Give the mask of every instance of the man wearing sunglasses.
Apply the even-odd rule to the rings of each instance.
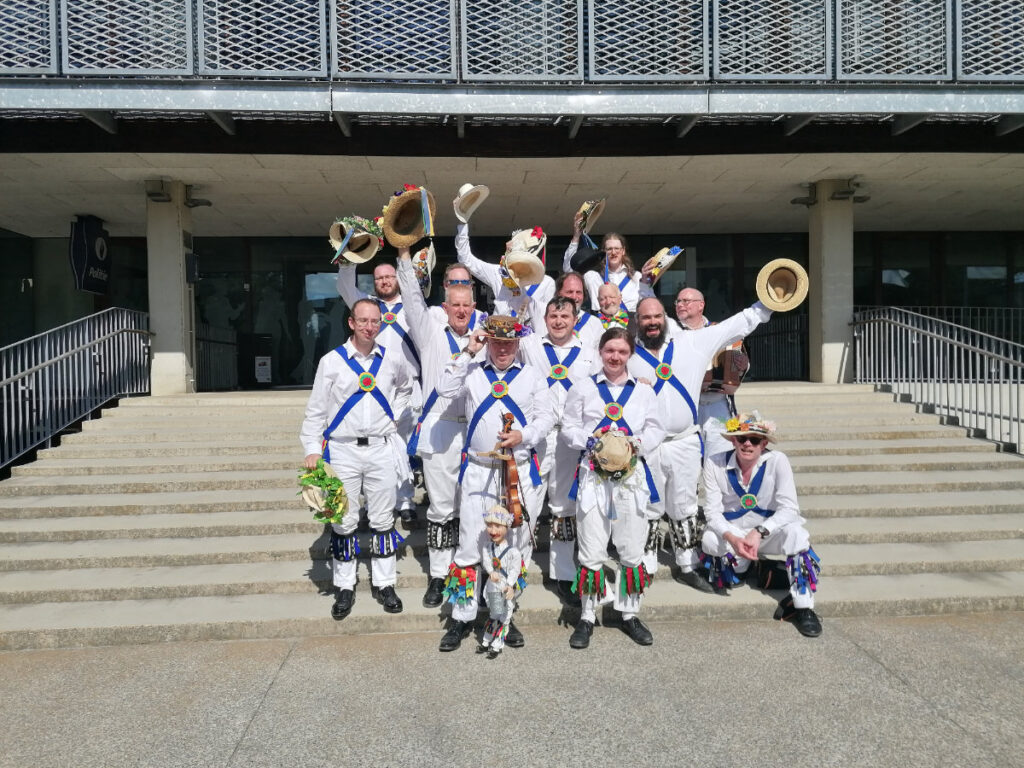
[[[804,519],[800,514],[792,468],[786,455],[768,447],[774,441],[775,425],[754,412],[728,419],[721,434],[732,444],[733,450],[710,457],[704,464],[703,479],[706,494],[705,513],[708,522],[701,543],[704,554],[701,559],[713,586],[721,593],[744,580],[752,565],[765,555],[784,558],[789,582],[789,594],[780,604],[775,618],[791,621],[800,633],[808,637],[818,637],[823,629],[813,607],[820,570],[819,558],[811,547]]]

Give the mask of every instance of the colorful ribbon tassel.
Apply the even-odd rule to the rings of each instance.
[[[521,567],[515,587],[517,593],[521,593],[527,587],[527,566],[524,560],[521,563]]]
[[[623,598],[629,595],[642,595],[646,588],[653,581],[653,577],[649,574],[644,564],[642,562],[640,565],[633,567],[622,566],[620,582],[620,594]]]
[[[701,564],[708,572],[709,581],[714,587],[721,588],[730,587],[741,582],[735,571],[736,560],[732,553],[728,553],[723,557],[718,557],[701,554],[700,559]]]
[[[450,567],[443,591],[445,601],[462,606],[471,603],[475,598],[475,589],[477,578],[477,571],[475,567],[459,568],[453,563]]]
[[[810,548],[793,556],[787,557],[786,562],[791,584],[795,584],[800,594],[806,594],[808,590],[815,593],[820,573],[820,557]]]
[[[603,569],[591,570],[584,566],[580,566],[575,580],[572,587],[572,592],[581,595],[596,595],[603,598],[606,593],[606,584]]]

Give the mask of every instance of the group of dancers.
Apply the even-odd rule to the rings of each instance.
[[[568,644],[587,648],[602,605],[613,604],[626,634],[641,646],[653,643],[651,632],[639,617],[645,593],[659,567],[658,555],[666,519],[675,581],[704,593],[722,592],[748,579],[773,588],[789,586],[776,614],[810,638],[822,632],[813,605],[820,567],[799,510],[791,465],[783,453],[771,449],[776,427],[756,412],[736,414],[732,398],[748,365],[741,341],[776,310],[791,310],[806,294],[806,275],[792,263],[762,272],[755,304],[715,324],[704,317],[701,292],[687,286],[675,298],[675,318],[668,318],[653,288],[679,249],[664,249],[637,270],[621,234],[607,233],[598,249],[588,236],[603,201],[588,201],[573,220],[574,234],[557,281],[545,274],[546,235],[540,227],[515,232],[496,262],[478,258],[470,247],[469,218],[486,197],[486,188],[465,184],[455,199],[457,261],[443,272],[444,300],[439,307],[427,305],[433,257],[432,245],[413,252],[411,246],[433,233],[433,201],[425,190],[408,187],[388,205],[383,232],[398,251],[397,263],[376,262],[372,298],[356,288],[356,263],[367,260],[331,236],[340,257],[337,289],[350,308],[350,340],[320,359],[300,435],[307,469],[328,463],[343,483],[349,500],[364,497],[370,525],[371,592],[387,612],[401,612],[394,557],[403,540],[395,526],[396,514],[407,522],[415,519],[409,458],[418,459],[429,501],[426,523],[429,579],[422,603],[429,607],[452,604],[440,651],[455,651],[473,628],[482,594],[490,613],[479,648],[493,657],[526,641],[512,617],[520,602],[529,600],[525,577],[542,511],[551,513],[548,575],[561,599],[581,613]],[[355,602],[358,513],[354,509],[330,527],[334,619],[345,619]],[[486,284],[494,296],[494,315],[476,309],[474,279]],[[412,226],[397,212],[405,198],[419,215]],[[698,513],[698,487],[703,477],[703,516]],[[609,542],[618,562],[609,564]]]

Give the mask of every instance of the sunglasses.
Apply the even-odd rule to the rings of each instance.
[[[758,446],[763,442],[764,438],[757,436],[742,435],[744,436],[738,436],[734,438],[740,444],[744,443],[748,443],[754,446]]]
[[[448,286],[463,285],[471,285],[473,280],[469,279],[463,280],[455,279],[448,279],[445,284]]]

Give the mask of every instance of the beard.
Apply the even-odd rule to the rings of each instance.
[[[663,324],[658,327],[657,335],[649,335],[649,331],[654,329],[644,329],[642,333],[637,335],[637,340],[641,342],[646,349],[659,349],[665,341],[667,334],[667,327]]]

